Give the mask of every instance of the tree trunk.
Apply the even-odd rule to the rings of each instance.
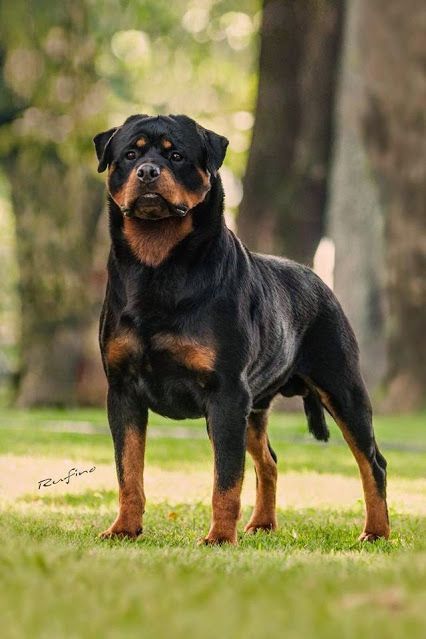
[[[93,393],[88,379],[82,385],[82,379],[93,356],[88,348],[88,335],[98,312],[102,286],[94,292],[92,280],[92,260],[97,222],[103,207],[103,186],[81,167],[64,166],[54,152],[41,156],[23,147],[9,159],[8,170],[16,219],[17,249],[20,275],[21,315],[21,377],[17,403],[22,406],[45,405],[71,405],[81,401],[93,401]]]
[[[424,120],[425,97],[424,64],[425,49],[424,28],[426,21],[426,8],[422,0],[415,0],[402,4],[396,0],[378,0],[373,3],[362,0],[360,40],[367,91],[362,127],[366,149],[380,194],[385,220],[386,285],[389,311],[387,327],[389,363],[388,367],[386,408],[399,411],[426,407],[426,217],[425,213],[426,155]]]
[[[0,20],[3,27],[0,39],[0,121],[2,141],[2,165],[10,183],[15,219],[21,306],[21,372],[18,391],[18,404],[25,406],[40,404],[63,405],[104,401],[105,382],[97,347],[96,325],[104,287],[103,276],[107,250],[105,243],[101,271],[93,263],[93,252],[98,243],[95,238],[98,218],[103,208],[103,186],[87,169],[94,160],[91,137],[106,124],[103,117],[105,89],[96,70],[96,36],[91,22],[94,14],[86,1],[32,3],[29,17],[27,1],[16,0],[11,11],[10,3],[0,1]]]
[[[348,4],[345,45],[340,83],[337,135],[329,212],[329,229],[336,246],[335,289],[355,329],[360,343],[363,372],[371,389],[386,380],[389,392],[385,405],[388,409],[410,410],[424,405],[426,390],[426,360],[424,335],[426,299],[424,272],[426,264],[424,204],[425,153],[423,120],[424,88],[421,77],[422,38],[420,14],[424,8],[420,0],[413,0],[408,7],[395,0],[382,0],[372,3],[367,0],[354,0]]]
[[[360,14],[361,4],[359,0],[353,0],[347,6],[345,32],[338,92],[336,120],[336,141],[334,147],[334,161],[331,175],[328,217],[328,233],[335,243],[334,289],[356,333],[360,347],[363,374],[370,389],[376,388],[383,378],[386,368],[384,325],[385,310],[384,283],[383,211],[378,185],[373,175],[364,144],[362,121],[365,110],[367,89],[363,72],[360,35],[361,29]]]
[[[336,69],[340,42],[343,3],[319,0],[281,2],[277,0],[265,0],[261,36],[259,89],[253,138],[244,184],[244,195],[238,220],[239,232],[243,240],[253,249],[286,255],[310,265],[322,234],[332,131],[332,116]]]

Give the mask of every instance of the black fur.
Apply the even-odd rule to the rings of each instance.
[[[205,198],[190,211],[193,230],[173,248],[161,264],[149,267],[133,253],[123,234],[123,214],[110,194],[109,201],[111,248],[108,264],[108,286],[100,325],[100,344],[109,386],[109,416],[119,461],[123,428],[130,423],[145,430],[147,409],[175,419],[206,417],[210,436],[214,445],[219,490],[229,489],[243,473],[247,417],[252,409],[266,409],[276,394],[302,395],[310,432],[324,442],[329,435],[320,398],[328,397],[334,414],[343,419],[357,445],[370,461],[379,486],[384,486],[384,460],[378,452],[372,431],[370,403],[359,371],[358,349],[353,332],[334,294],[311,269],[286,259],[250,252],[225,225],[223,214],[224,193],[218,170],[225,154],[227,141],[223,137],[203,129],[184,116],[157,117],[135,116],[117,130],[111,130],[94,138],[101,171],[110,163],[116,167],[110,179],[110,193],[124,183],[132,168],[148,158],[174,174],[178,183],[189,190],[198,188],[197,169],[204,170],[210,179],[210,189]],[[206,344],[216,353],[213,371],[202,372],[186,367],[169,353],[154,347],[155,336],[163,333],[188,338],[199,344]],[[108,344],[113,337],[130,329],[140,342],[141,348],[128,354],[116,365],[110,365],[107,355]],[[130,165],[123,155],[142,133],[149,138],[150,146]],[[183,154],[184,160],[175,166],[167,153],[161,150],[159,140],[164,136],[172,140],[174,149]],[[141,223],[160,224],[155,221]]]
[[[329,431],[325,420],[324,413],[318,394],[313,391],[307,394],[303,399],[303,403],[305,412],[308,422],[309,431],[319,440],[324,441],[328,441],[329,437]]]

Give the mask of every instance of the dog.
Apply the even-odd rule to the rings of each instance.
[[[334,294],[310,268],[283,258],[249,252],[224,222],[224,193],[219,173],[229,141],[184,115],[156,116],[132,115],[122,125],[94,136],[99,173],[108,169],[107,183],[111,248],[108,263],[108,282],[100,323],[100,348],[108,384],[107,411],[114,444],[119,490],[119,512],[114,522],[100,537],[137,537],[141,532],[145,502],[143,475],[148,409],[174,419],[205,417],[214,455],[214,479],[211,526],[202,544],[236,543],[246,449],[253,457],[257,481],[256,502],[245,532],[272,531],[277,528],[276,509],[277,459],[267,436],[267,411],[275,395],[302,396],[310,432],[319,440],[328,440],[324,409],[335,419],[359,466],[366,506],[365,525],[359,539],[366,542],[390,535],[386,496],[386,463],[377,446],[373,430],[371,405],[359,368],[359,356],[356,338]]]

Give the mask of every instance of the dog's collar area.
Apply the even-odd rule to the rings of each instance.
[[[185,217],[187,213],[188,213],[190,209],[188,206],[184,205],[180,205],[174,207],[178,216],[181,217]]]

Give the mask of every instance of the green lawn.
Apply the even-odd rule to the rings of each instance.
[[[110,463],[112,456],[112,444],[104,411],[94,409],[90,410],[61,411],[43,410],[26,411],[8,410],[0,412],[0,454],[11,453],[19,455],[43,455],[91,461],[98,463]],[[350,476],[358,476],[357,468],[339,431],[332,420],[328,419],[332,439],[326,444],[314,440],[307,430],[304,414],[272,414],[270,422],[270,436],[273,447],[277,454],[281,471],[303,471],[332,472]],[[204,467],[211,459],[211,450],[203,420],[176,422],[151,414],[149,422],[151,428],[161,428],[162,437],[148,438],[147,462],[166,468],[174,469]],[[426,414],[407,417],[377,417],[375,423],[377,438],[385,454],[393,474],[400,477],[413,478],[426,476]],[[54,432],[64,426],[73,429],[81,428],[94,431],[91,437],[79,432]],[[168,436],[168,431],[172,436],[176,428],[187,430],[187,437],[180,439]]]
[[[96,534],[110,523],[116,508],[115,490],[89,490],[78,494],[50,492],[25,494],[12,501],[3,496],[0,529],[1,620],[2,636],[13,639],[153,637],[157,639],[206,638],[258,639],[263,637],[316,638],[423,638],[426,634],[426,509],[404,515],[391,506],[393,532],[391,540],[364,546],[356,541],[363,509],[359,500],[349,509],[282,509],[279,514],[279,532],[245,537],[241,532],[238,547],[198,547],[195,542],[208,528],[209,508],[204,504],[187,502],[171,505],[164,503],[149,504],[144,522],[144,536],[136,541],[99,541]],[[112,447],[102,410],[77,411],[1,411],[0,416],[0,456],[9,455],[73,459],[96,463],[112,463]],[[330,445],[315,444],[306,433],[306,426],[302,415],[272,415],[271,437],[279,458],[280,473],[311,471],[349,477],[358,475],[354,462],[334,426]],[[212,454],[201,422],[174,423],[152,415],[152,434],[148,445],[147,466],[191,473],[204,469]],[[415,486],[426,476],[426,416],[376,418],[377,435],[388,460],[393,481]],[[244,510],[242,521],[248,519],[249,509]],[[12,471],[6,481],[16,481]]]

